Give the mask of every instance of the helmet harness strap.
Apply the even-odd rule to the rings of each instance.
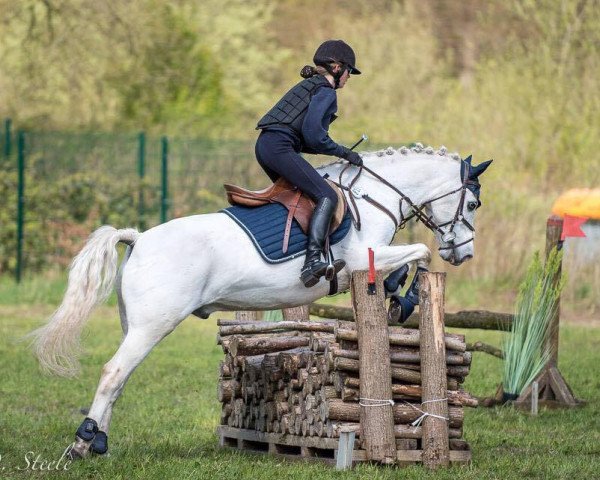
[[[331,74],[334,80],[335,89],[339,89],[340,80],[344,73],[348,70],[348,66],[344,63],[338,62],[333,59],[331,60],[341,65],[337,72],[335,72],[331,64],[327,64],[323,65],[327,71]]]

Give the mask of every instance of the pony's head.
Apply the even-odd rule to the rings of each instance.
[[[433,230],[439,245],[439,254],[446,261],[456,266],[472,258],[474,254],[474,219],[477,208],[481,205],[480,197],[480,187],[479,178],[491,163],[492,159],[475,166],[471,164],[472,156],[460,161],[460,186],[446,193],[439,195],[425,203],[431,222],[429,227]]]

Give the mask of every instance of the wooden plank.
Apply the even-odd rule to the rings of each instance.
[[[395,455],[394,418],[392,408],[391,374],[389,352],[389,337],[385,304],[385,291],[383,285],[383,276],[381,272],[376,272],[375,284],[377,289],[374,295],[367,290],[369,271],[355,271],[352,275],[351,287],[353,308],[355,312],[358,338],[360,383],[361,398],[360,421],[362,427],[361,442],[366,451],[369,459],[387,464],[394,463]]]
[[[339,445],[337,450],[336,467],[337,470],[346,470],[352,467],[352,461],[353,457],[352,453],[354,449],[355,437],[356,435],[354,431],[347,432],[341,432],[339,439]]]
[[[419,275],[420,292],[420,326],[421,338],[422,410],[430,414],[424,418],[422,435],[423,463],[427,468],[434,469],[449,465],[448,421],[449,413],[446,392],[446,352],[444,338],[444,301],[445,273],[433,272],[424,272]]]
[[[294,446],[327,449],[337,449],[338,445],[338,438],[302,437],[293,435],[278,433],[270,433],[253,430],[235,428],[221,425],[217,427],[217,434],[230,438],[236,438],[244,440]]]
[[[307,439],[292,435],[272,434],[228,427],[218,426],[217,431],[220,438],[220,446],[227,448],[236,448],[233,444],[239,439],[241,445],[243,440],[253,442],[262,442],[270,444],[261,450],[252,449],[250,450],[238,449],[248,453],[269,453],[274,452],[277,456],[292,460],[303,460],[307,459],[321,461],[331,464],[336,463],[338,451],[338,439],[311,438]],[[398,450],[395,455],[399,464],[412,463],[421,463],[423,450]],[[471,450],[450,450],[449,457],[451,463],[466,463],[471,461]],[[311,455],[311,448],[324,450],[331,449],[337,453],[334,458],[320,457]],[[361,462],[368,461],[365,450],[355,449],[352,453],[352,462]],[[296,447],[306,447],[309,455],[303,457],[298,448],[298,454],[292,454],[285,449],[285,445]],[[298,445],[303,442],[307,445]],[[313,446],[306,446],[312,443]]]

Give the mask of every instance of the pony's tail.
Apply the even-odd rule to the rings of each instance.
[[[116,276],[118,257],[116,246],[118,242],[133,244],[140,234],[136,229],[124,229],[118,230],[110,226],[102,226],[92,233],[84,247],[71,263],[66,293],[60,306],[49,319],[46,325],[30,333],[33,338],[32,346],[43,370],[61,376],[75,376],[80,368],[77,358],[81,351],[80,337],[84,324],[94,307],[105,301],[112,291]]]

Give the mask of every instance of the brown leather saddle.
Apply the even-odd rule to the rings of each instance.
[[[309,225],[315,206],[315,202],[296,187],[281,177],[273,185],[258,191],[253,191],[231,184],[224,184],[228,201],[232,205],[238,205],[256,207],[272,203],[281,203],[288,211],[283,243],[282,251],[287,253],[292,222],[295,217],[304,234],[308,234]],[[336,230],[342,222],[346,209],[346,202],[344,194],[335,184],[328,180],[329,183],[336,192],[338,197],[337,208],[330,225],[330,233]]]

